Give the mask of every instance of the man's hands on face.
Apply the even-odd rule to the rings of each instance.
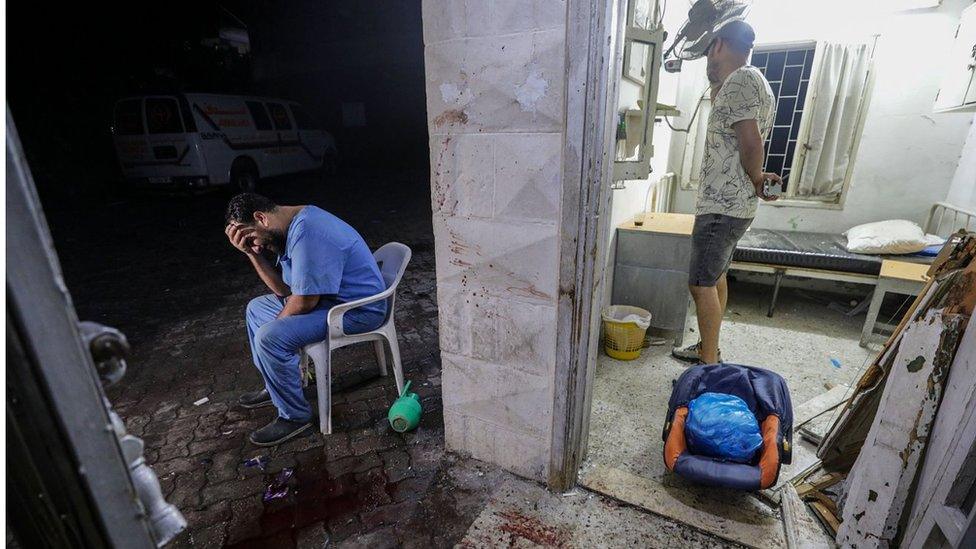
[[[758,182],[753,180],[753,182],[755,189],[756,195],[764,201],[774,201],[780,198],[778,196],[770,196],[765,194],[764,183],[767,179],[771,180],[775,183],[783,181],[780,175],[772,172],[763,172]]]
[[[264,249],[255,239],[255,229],[236,222],[233,222],[225,227],[225,232],[230,242],[235,248],[249,256],[259,255]]]

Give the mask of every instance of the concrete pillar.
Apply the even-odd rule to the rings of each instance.
[[[563,146],[567,123],[565,106],[567,9],[564,1],[474,0],[423,0],[423,13],[432,201],[435,240],[445,429],[448,448],[498,465],[531,479],[546,480],[549,473],[557,339],[563,184]]]

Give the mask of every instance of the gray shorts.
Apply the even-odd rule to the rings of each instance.
[[[728,270],[736,244],[745,233],[752,222],[752,218],[739,218],[718,214],[703,214],[696,215],[692,235],[692,248],[689,272],[689,286],[714,287],[721,276]]]

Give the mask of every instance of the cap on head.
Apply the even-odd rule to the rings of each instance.
[[[733,48],[741,53],[747,53],[753,48],[755,40],[755,33],[751,25],[741,20],[732,20],[714,33],[714,38],[720,38],[729,43]]]

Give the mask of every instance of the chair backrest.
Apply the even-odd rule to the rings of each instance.
[[[396,288],[400,281],[412,256],[412,252],[410,248],[402,243],[394,242],[389,242],[378,249],[373,253],[374,257],[377,262],[387,288]],[[394,291],[389,298],[387,312],[388,316],[392,314],[395,302],[396,292]]]

